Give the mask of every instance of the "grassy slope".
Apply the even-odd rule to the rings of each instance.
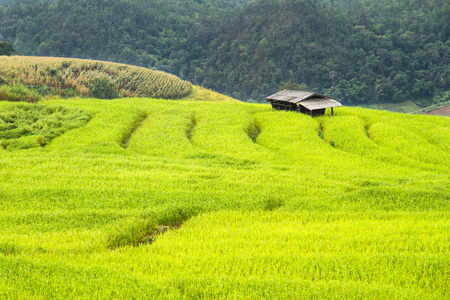
[[[39,86],[43,85],[51,88],[53,93],[61,95],[65,89],[72,89],[80,95],[88,96],[89,86],[94,78],[105,77],[109,79],[114,86],[116,92],[125,97],[151,97],[167,99],[176,99],[185,97],[190,95],[192,86],[190,82],[184,81],[174,75],[159,71],[123,64],[82,59],[47,57],[7,56],[0,56],[0,82],[4,82],[8,84],[21,83],[26,85]]]
[[[62,105],[87,111],[93,116],[87,125],[59,136],[44,148],[15,151],[0,150],[0,298],[206,298],[357,298],[442,299],[450,296],[450,200],[450,120],[442,117],[405,115],[357,108],[338,108],[335,117],[312,118],[289,112],[275,112],[265,105],[136,99],[106,100],[49,100],[45,105]],[[179,230],[172,230],[156,239],[152,245],[130,246],[158,224],[169,225],[187,219]],[[257,126],[261,132],[254,143],[249,136]],[[7,105],[0,102],[0,111]]]

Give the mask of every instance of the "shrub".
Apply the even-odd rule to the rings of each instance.
[[[50,69],[49,72],[49,74],[51,77],[55,77],[57,74],[57,70],[55,69]]]
[[[113,84],[105,77],[101,77],[103,78],[96,78],[94,79],[89,87],[89,96],[94,98],[103,99],[110,99],[119,98],[119,94],[118,93],[114,91]]]
[[[75,89],[71,88],[65,88],[67,89],[62,89],[61,92],[61,96],[67,98],[73,97],[77,97],[78,95],[77,91]]]
[[[33,91],[37,93],[42,96],[46,96],[51,95],[51,90],[48,86],[44,85],[33,86],[31,85],[26,87]]]
[[[0,100],[4,100],[18,102],[24,102],[35,103],[39,101],[41,97],[40,96],[38,92],[31,90],[27,87],[22,84],[18,83],[20,84],[15,84],[12,86],[4,86],[0,87]]]
[[[0,42],[0,55],[4,55],[9,56],[14,55],[18,55],[18,52],[14,49],[13,45],[9,42]]]

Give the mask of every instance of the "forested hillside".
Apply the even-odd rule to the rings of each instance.
[[[217,0],[153,0],[139,1],[135,0],[19,1],[10,0],[0,4],[0,40],[10,41],[21,54],[32,55],[75,57],[105,60],[133,64],[170,72],[192,82],[244,100],[260,101],[283,85],[290,84],[301,88],[333,95],[347,104],[364,104],[413,100],[421,106],[450,99],[450,6],[447,0],[381,0],[377,1],[359,0],[246,0],[235,1]]]

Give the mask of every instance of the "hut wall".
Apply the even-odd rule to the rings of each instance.
[[[316,116],[320,116],[325,114],[325,109],[310,110],[301,105],[300,104],[297,111],[314,117]]]
[[[320,116],[325,114],[325,109],[319,109],[315,110],[312,110],[311,116],[315,117],[316,116]]]
[[[271,100],[271,104],[273,109],[280,110],[293,111],[297,111],[298,108],[297,104],[284,101]]]

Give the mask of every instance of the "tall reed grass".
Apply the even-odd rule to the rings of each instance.
[[[106,78],[113,84],[115,92],[124,97],[149,97],[167,99],[176,99],[188,96],[191,92],[192,84],[177,77],[167,73],[134,66],[114,63],[79,59],[72,59],[50,57],[2,56],[0,59],[0,73],[4,82],[10,85],[20,83],[25,85],[36,86],[44,85],[52,88],[54,94],[60,95],[64,95],[67,89],[71,89],[76,91],[78,95],[88,96],[89,90],[89,86],[95,78]]]

